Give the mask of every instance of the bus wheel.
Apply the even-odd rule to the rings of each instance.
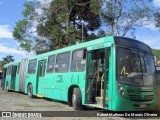
[[[28,87],[28,96],[31,98],[33,98],[33,89],[32,84],[29,84]]]
[[[74,110],[81,110],[82,108],[82,100],[81,93],[79,88],[74,88],[73,90],[72,99],[72,103]]]

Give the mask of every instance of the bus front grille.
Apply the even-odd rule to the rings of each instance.
[[[150,101],[154,99],[154,95],[129,95],[129,99],[132,101]]]

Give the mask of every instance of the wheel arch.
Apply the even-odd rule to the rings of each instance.
[[[31,84],[33,88],[33,85],[30,81],[27,85],[27,94],[28,92],[28,88],[30,84]]]
[[[30,82],[27,84],[27,88],[29,85],[29,84],[33,84]]]
[[[34,98],[34,94],[33,94],[33,84],[30,82],[27,84],[27,94],[29,95],[30,98]],[[32,90],[30,92],[31,93],[30,95],[28,93],[29,86],[30,86],[30,90]],[[30,85],[31,85],[31,86]]]

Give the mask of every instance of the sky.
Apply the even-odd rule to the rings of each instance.
[[[24,9],[24,2],[30,1],[28,0],[0,0],[0,60],[1,60],[8,55],[13,55],[15,60],[20,60],[23,58],[29,57],[28,56],[26,53],[26,52],[18,50],[19,45],[17,41],[13,39],[12,32],[17,21],[23,19],[22,12]],[[159,30],[155,28],[154,24],[150,24],[152,25],[145,26],[146,28],[141,28],[137,29],[135,34],[137,39],[149,45],[151,48],[160,49],[160,32]],[[159,7],[160,9],[160,0],[153,0],[153,6],[158,8]],[[147,27],[149,29],[146,29]],[[42,1],[44,0],[39,0]]]

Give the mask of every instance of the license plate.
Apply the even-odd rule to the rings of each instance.
[[[140,108],[146,108],[146,104],[140,104]]]

